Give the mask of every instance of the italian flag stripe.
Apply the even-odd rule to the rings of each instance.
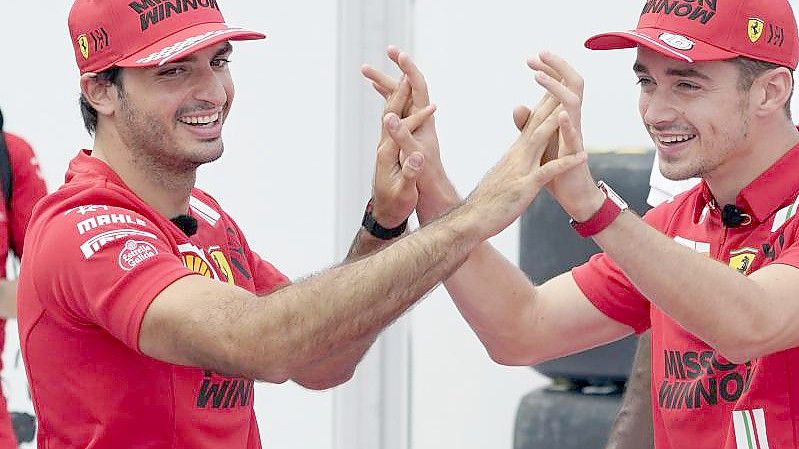
[[[756,425],[756,437],[758,441],[758,447],[764,449],[770,449],[769,446],[766,433],[766,426],[764,413],[764,409],[756,409],[750,411]]]
[[[782,209],[775,214],[775,216],[771,232],[775,232],[790,219],[794,216],[799,208],[799,198],[798,196],[794,203]]]
[[[763,409],[756,409],[752,410],[733,411],[733,419],[737,449],[769,449],[766,433],[766,429],[764,413]]]

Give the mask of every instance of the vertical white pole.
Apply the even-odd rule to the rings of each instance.
[[[384,54],[389,43],[407,48],[411,40],[411,0],[339,0],[338,7],[337,153],[336,184],[337,191],[336,244],[337,255],[344,258],[355,233],[359,228],[364,206],[370,196],[376,146],[383,103],[358,71],[363,62],[396,73]],[[409,324],[401,319],[384,332],[359,366],[354,378],[345,385],[337,388],[334,394],[334,449],[409,449]]]

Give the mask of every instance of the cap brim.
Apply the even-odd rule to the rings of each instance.
[[[178,60],[191,54],[220,42],[235,40],[250,40],[265,39],[265,35],[258,32],[228,25],[224,23],[205,23],[192,26],[171,35],[113,64],[120,67],[151,67],[165,64],[171,61]]]
[[[731,59],[740,55],[727,51],[693,38],[678,35],[667,30],[652,28],[642,28],[634,30],[599,34],[588,39],[585,43],[585,47],[594,50],[611,50],[644,46],[665,56],[686,61],[690,63],[704,61],[711,61]],[[671,44],[664,40],[664,35],[672,38]]]

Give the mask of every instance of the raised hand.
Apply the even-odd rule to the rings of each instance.
[[[422,145],[414,138],[403,140],[403,145],[398,145],[391,137],[392,130],[397,130],[401,124],[407,129],[414,130],[432,118],[435,107],[430,105],[420,109],[403,119],[399,119],[404,107],[408,103],[411,89],[407,80],[403,78],[395,91],[388,98],[384,111],[382,132],[377,151],[375,174],[373,181],[373,195],[374,207],[372,213],[376,221],[383,227],[392,228],[400,225],[413,211],[417,204],[419,196],[416,181],[425,164],[425,158]]]
[[[519,217],[544,186],[555,178],[584,165],[585,153],[581,152],[563,155],[554,160],[547,162],[542,159],[553,136],[557,134],[559,126],[559,115],[563,110],[556,101],[546,98],[530,116],[520,135],[502,159],[487,174],[466,200],[463,208],[469,213],[476,214],[479,219],[479,232],[484,239],[492,236],[504,229]]]
[[[420,195],[417,207],[417,212],[421,223],[424,224],[437,217],[460,200],[447,177],[441,162],[439,145],[434,118],[432,116],[415,129],[410,128],[413,136],[421,145],[419,151],[425,156],[425,167],[416,179]],[[428,87],[424,76],[408,54],[393,46],[388,48],[387,55],[401,71],[411,87],[411,95],[398,114],[401,118],[416,113],[430,105]],[[361,72],[367,78],[378,93],[388,100],[398,89],[399,81],[372,66],[364,65]],[[400,153],[400,159],[404,160],[408,156],[403,149]]]
[[[581,109],[583,96],[584,82],[581,76],[564,60],[558,56],[548,52],[542,52],[539,57],[528,60],[529,67],[535,71],[535,80],[547,90],[549,96],[559,102],[563,109],[559,114],[560,129],[556,157],[560,158],[569,155],[584,154],[584,149],[581,128]],[[554,179],[546,186],[568,214],[578,221],[584,221],[591,217],[600,206],[604,196],[597,188],[586,163],[581,169],[569,171]],[[518,126],[520,116],[524,116],[523,111],[517,110],[514,116]],[[547,156],[555,158],[555,152]]]

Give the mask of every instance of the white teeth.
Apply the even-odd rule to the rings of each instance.
[[[220,116],[219,112],[207,116],[193,117],[182,117],[178,119],[180,122],[192,125],[207,125],[215,122],[219,120]]]
[[[663,143],[675,143],[684,142],[689,140],[695,137],[695,135],[682,135],[678,136],[669,136],[661,137],[660,140]]]

